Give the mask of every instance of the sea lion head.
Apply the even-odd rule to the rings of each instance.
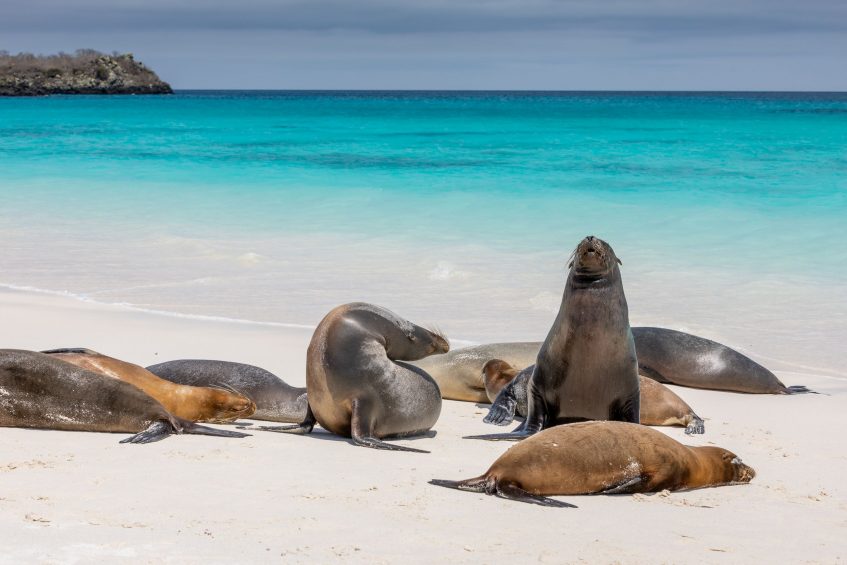
[[[582,276],[593,277],[601,277],[613,271],[621,262],[617,257],[609,244],[602,240],[593,236],[587,236],[578,245],[574,252],[572,260],[569,265],[575,274]]]
[[[740,457],[728,450],[714,446],[705,446],[698,449],[705,454],[710,462],[709,468],[712,474],[717,475],[712,477],[712,484],[719,484],[748,483],[756,476],[755,469],[743,463]]]
[[[206,421],[220,423],[233,421],[239,418],[244,418],[248,417],[254,413],[256,409],[255,403],[248,398],[238,393],[210,387],[207,401],[211,413],[209,417]]]
[[[484,364],[482,371],[482,378],[488,398],[492,402],[506,385],[514,379],[518,372],[512,365],[500,359],[491,359]]]

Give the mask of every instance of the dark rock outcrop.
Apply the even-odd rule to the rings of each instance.
[[[142,63],[135,60],[132,54],[106,55],[90,50],[82,50],[73,55],[36,56],[27,54],[11,55],[0,52],[0,96],[37,96],[55,94],[171,94],[172,88]]]

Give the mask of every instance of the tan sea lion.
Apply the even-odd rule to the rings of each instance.
[[[512,434],[499,434],[475,437],[475,439],[519,439],[555,425],[588,420],[612,420],[639,423],[640,401],[638,366],[619,266],[621,262],[607,243],[590,235],[579,243],[574,253],[558,314],[539,353],[527,386],[528,408],[526,418]]]
[[[513,420],[515,413],[521,416],[526,416],[527,405],[526,386],[534,367],[530,366],[520,371],[502,360],[496,359],[488,361],[483,368],[483,377],[488,397],[493,403],[484,421],[498,425],[507,425]],[[682,399],[667,387],[651,379],[640,375],[640,424],[652,426],[684,426],[686,434],[704,434],[704,422]]]
[[[253,365],[224,361],[192,359],[186,359],[160,363],[146,368],[158,377],[183,385],[198,386],[223,387],[237,391],[251,399],[256,405],[256,410],[249,419],[289,423],[302,422],[306,417],[308,406],[306,388],[290,386],[277,376],[266,370]]]
[[[170,434],[197,434],[227,437],[246,437],[246,434],[205,427],[170,414],[160,403],[138,388],[126,382],[95,372],[86,370],[50,355],[29,351],[4,349],[0,351],[0,426],[59,430],[134,433],[131,437],[124,439],[120,443],[147,443],[163,439]]]
[[[315,331],[307,351],[307,391],[310,410],[305,421],[293,427],[259,428],[285,432],[309,433],[316,422],[333,433],[351,438],[356,445],[380,449],[420,452],[426,451],[385,443],[381,439],[406,437],[425,433],[436,423],[441,411],[441,394],[436,383],[425,371],[401,361],[417,360],[429,355],[448,351],[449,345],[445,338],[399,317],[387,309],[367,303],[351,303],[334,308],[320,323]]]
[[[45,350],[44,353],[82,368],[124,381],[137,387],[158,401],[173,415],[191,421],[222,423],[248,417],[255,411],[256,406],[250,399],[240,394],[219,388],[201,387],[180,385],[158,377],[140,366],[120,360],[83,348]]]
[[[695,447],[686,446],[651,428],[626,422],[600,421],[561,425],[546,429],[513,446],[495,461],[486,473],[478,477],[461,481],[431,480],[431,484],[547,506],[570,507],[574,505],[548,498],[549,495],[624,494],[669,490],[682,490],[750,482],[755,476],[755,471],[730,451],[714,446]]]

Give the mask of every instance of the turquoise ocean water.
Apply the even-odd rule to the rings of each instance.
[[[0,99],[0,283],[177,313],[310,325],[337,303],[361,299],[381,303],[414,320],[436,324],[456,338],[475,341],[543,338],[556,310],[568,256],[579,239],[591,233],[609,240],[621,258],[633,324],[663,324],[690,330],[787,361],[812,367],[839,368],[847,305],[847,94],[183,92],[163,97],[64,97]]]

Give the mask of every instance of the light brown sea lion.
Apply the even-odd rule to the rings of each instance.
[[[519,439],[555,425],[588,420],[612,420],[639,423],[640,402],[638,366],[619,266],[621,262],[607,243],[590,235],[579,243],[574,253],[558,314],[539,353],[527,386],[528,408],[526,418],[512,434],[499,434],[474,437],[487,440]]]
[[[498,425],[508,425],[516,413],[521,416],[526,416],[527,402],[526,389],[529,377],[534,368],[530,366],[520,371],[502,360],[495,359],[487,362],[483,368],[483,378],[488,396],[492,403],[490,410],[484,421]],[[686,434],[704,434],[704,422],[682,399],[667,387],[651,379],[640,376],[640,424],[652,426],[684,426]]]
[[[305,421],[296,427],[258,428],[284,432],[309,433],[316,422],[333,433],[351,438],[356,445],[380,449],[420,452],[426,451],[382,442],[382,438],[399,438],[425,433],[436,423],[441,411],[441,394],[435,381],[421,369],[400,361],[418,360],[428,355],[449,351],[449,344],[444,337],[401,318],[387,309],[367,303],[351,303],[334,308],[320,323],[315,331],[307,351],[307,391],[310,410]]]
[[[147,370],[160,377],[182,385],[222,387],[237,391],[251,399],[256,405],[256,410],[249,419],[289,423],[302,422],[306,417],[308,406],[306,388],[290,386],[277,376],[266,370],[253,365],[224,361],[192,359],[165,362],[147,367]]]
[[[147,443],[163,439],[170,434],[197,434],[227,437],[246,437],[246,434],[205,427],[170,414],[160,403],[138,388],[126,382],[84,369],[52,356],[37,352],[5,349],[0,351],[0,426],[60,430],[135,433],[120,443]]]
[[[504,498],[548,506],[569,507],[574,505],[546,498],[550,495],[624,494],[670,490],[682,490],[750,482],[756,473],[731,452],[714,446],[695,447],[686,446],[651,428],[626,422],[600,421],[561,425],[546,429],[515,445],[496,460],[486,473],[478,477],[461,481],[431,480],[430,484],[498,496]]]
[[[85,369],[124,381],[137,387],[158,401],[173,415],[191,421],[222,423],[248,417],[255,411],[256,406],[250,399],[240,394],[217,388],[180,385],[158,377],[140,366],[104,355],[84,348],[52,349],[42,352]]]

